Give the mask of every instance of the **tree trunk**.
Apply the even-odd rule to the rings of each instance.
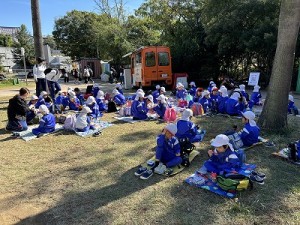
[[[290,90],[295,54],[296,43],[299,31],[300,19],[300,0],[282,0],[280,11],[278,32],[276,53],[274,59],[271,77],[264,108],[258,122],[262,128],[269,130],[280,130],[287,127],[287,115],[288,95]]]
[[[43,41],[41,29],[40,9],[39,6],[39,0],[31,0],[31,7],[32,17],[33,35],[34,39],[35,55],[37,57],[44,57],[43,46]]]

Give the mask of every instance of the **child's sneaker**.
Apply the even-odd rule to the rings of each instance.
[[[265,177],[267,176],[263,173],[255,171],[253,171],[252,170],[251,175],[258,176],[263,179],[267,178]]]
[[[164,174],[164,173],[166,170],[166,166],[164,164],[160,163],[159,164],[155,169],[154,168],[155,173],[160,174]]]
[[[137,176],[141,176],[145,171],[146,173],[147,169],[146,167],[139,166],[138,170],[134,173],[136,177]]]
[[[264,184],[264,179],[260,177],[257,175],[255,175],[251,174],[250,176],[250,180],[259,184],[262,185]]]
[[[165,175],[169,176],[173,173],[173,169],[169,168],[166,168],[164,172]]]
[[[196,173],[198,173],[202,175],[203,175],[207,174],[207,170],[206,167],[202,166],[201,168],[196,171]]]
[[[140,179],[141,179],[145,180],[149,178],[153,175],[153,171],[149,169],[150,170],[147,170],[143,173],[142,174],[140,177]]]

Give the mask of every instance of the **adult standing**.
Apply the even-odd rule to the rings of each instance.
[[[83,71],[83,75],[85,82],[85,84],[87,84],[90,78],[90,73],[88,68],[86,67],[88,66],[85,66]]]
[[[26,102],[26,98],[29,96],[30,92],[27,88],[20,88],[19,93],[9,100],[9,104],[7,110],[8,122],[6,128],[6,130],[13,131],[20,131],[27,130],[26,115],[26,113],[30,110],[29,107]]]
[[[121,84],[124,84],[124,69],[122,65],[121,65],[119,69],[119,79]]]
[[[58,84],[59,77],[60,79],[61,73],[56,69],[48,68],[44,71],[44,75],[45,74],[48,86],[51,98],[54,100],[55,100],[55,96],[61,89],[59,82]]]
[[[38,64],[34,65],[33,70],[34,79],[36,83],[36,95],[39,96],[42,91],[46,91],[46,81],[44,72],[46,68],[45,63],[44,65],[45,60],[43,58],[39,57],[37,59],[37,63]]]

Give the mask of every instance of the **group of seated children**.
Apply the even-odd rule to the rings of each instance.
[[[155,160],[147,161],[148,167],[140,166],[134,174],[142,179],[147,179],[152,176],[154,172],[161,174],[172,174],[172,167],[182,164],[182,158],[180,146],[180,140],[183,138],[187,138],[192,143],[201,141],[201,137],[197,127],[191,120],[193,113],[190,109],[185,109],[182,113],[181,119],[177,121],[177,124],[171,123],[167,124],[160,135],[157,136],[157,141]],[[220,134],[213,140],[212,145],[216,149],[207,151],[210,158],[198,172],[204,175],[208,172],[219,174],[237,169],[241,165],[228,137],[224,134]],[[251,111],[242,112],[242,121],[244,125],[243,129],[237,133],[240,136],[244,146],[250,146],[258,142],[258,139],[260,130],[257,126],[254,120],[256,115]],[[251,175],[251,179],[261,184],[262,184],[264,179],[256,174]]]

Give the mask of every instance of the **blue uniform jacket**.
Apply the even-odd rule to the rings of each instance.
[[[179,156],[176,156],[176,154],[180,154],[180,146],[179,142],[177,138],[173,136],[172,138],[168,139],[165,138],[165,135],[161,134],[157,136],[157,150],[155,151],[161,151],[162,153],[162,157],[164,160],[165,161],[170,161]]]
[[[80,103],[79,99],[76,97],[74,102],[71,101],[69,96],[64,98],[62,103],[65,109],[65,107],[69,106],[70,111],[71,110],[73,110],[77,111],[79,109]]]
[[[92,92],[94,97],[96,98],[99,90],[101,89],[98,87],[93,87]]]
[[[226,103],[229,98],[227,97],[225,97],[219,96],[217,100],[218,110],[219,113],[226,113]]]
[[[183,138],[189,138],[189,140],[193,140],[194,138],[198,133],[197,127],[195,126],[193,122],[184,120],[178,120],[177,125],[177,131],[176,136],[178,139]]]
[[[202,106],[205,114],[208,110],[210,110],[212,105],[211,100],[206,98],[207,97],[204,97],[199,99],[199,102]]]
[[[260,134],[260,128],[256,126],[250,126],[250,125],[248,122],[244,127],[239,133],[240,137],[241,135],[241,139],[243,142],[244,146],[250,146],[258,142],[259,132]]]
[[[107,111],[108,108],[104,101],[102,99],[98,99],[96,100],[99,107],[99,110],[100,112]]]
[[[159,102],[157,100],[158,96],[159,98],[160,92],[159,90],[156,90],[152,92],[153,100],[154,104],[155,103]]]
[[[214,153],[207,162],[212,163],[214,167],[218,169],[220,171],[228,171],[232,169],[233,168],[238,168],[240,164],[240,162],[235,152],[228,147],[225,151],[226,152],[219,153],[215,148]],[[208,167],[207,169],[209,169]]]
[[[55,99],[55,105],[62,105],[63,99],[66,97],[62,95],[58,95]]]
[[[56,122],[55,117],[52,113],[51,113],[44,115],[40,120],[38,130],[39,131],[42,133],[49,133],[54,131],[55,129]]]
[[[189,91],[189,94],[193,96],[195,96],[197,89],[197,87],[191,87]]]
[[[113,99],[113,100],[116,104],[117,105],[124,105],[126,103],[126,99],[124,95],[120,94],[118,94],[114,96]]]
[[[245,106],[244,108],[244,104],[239,102],[240,101],[238,101],[234,99],[230,98],[226,101],[225,106],[226,104],[226,110],[227,114],[234,116],[235,115],[240,115],[242,111],[243,113]]]
[[[84,105],[85,101],[83,94],[79,93],[80,94],[76,94],[76,97],[79,99],[80,105]]]
[[[185,99],[185,97],[187,93],[188,92],[184,89],[180,90],[177,90],[176,93],[176,98],[179,99]]]
[[[141,120],[143,120],[147,118],[147,113],[148,109],[147,108],[147,104],[143,101],[134,100],[131,107],[131,114],[134,115],[132,116]]]
[[[154,111],[158,114],[160,118],[164,118],[165,110],[166,112],[166,106],[167,108],[166,104],[160,103],[158,104],[156,104],[158,105],[154,107]]]
[[[99,107],[97,103],[93,103],[92,105],[88,105],[88,106],[92,111],[91,115],[93,118],[97,118],[102,116],[101,112],[99,111]]]
[[[256,105],[259,103],[259,99],[262,97],[260,93],[261,92],[253,92],[251,96],[251,100],[255,106]]]

